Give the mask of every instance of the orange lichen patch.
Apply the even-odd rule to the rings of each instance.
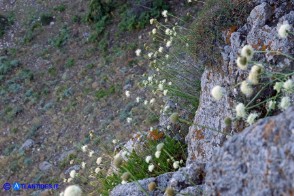
[[[195,137],[197,140],[201,140],[204,139],[203,130],[195,130]]]
[[[275,121],[272,120],[266,124],[264,128],[263,134],[263,138],[268,139],[269,139],[270,136],[273,132],[273,128],[275,125]]]
[[[266,45],[267,44],[263,44],[261,48],[262,51],[269,50],[270,50],[270,47],[272,42],[268,42],[270,43]]]
[[[164,137],[164,133],[162,132],[157,131],[159,130],[154,130],[150,131],[147,137],[149,139],[154,140],[158,140],[163,138]]]
[[[237,28],[237,26],[231,26],[227,32],[226,35],[226,44],[230,44],[230,40],[232,33],[236,32]]]
[[[256,44],[252,44],[252,46],[255,50],[259,50],[259,49],[263,44],[263,43],[259,38],[258,41]]]

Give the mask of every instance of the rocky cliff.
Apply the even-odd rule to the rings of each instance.
[[[294,162],[293,146],[294,112],[293,107],[282,113],[272,117],[267,117],[248,127],[244,122],[237,121],[229,125],[224,122],[225,117],[233,118],[235,114],[234,106],[239,98],[240,94],[234,86],[246,78],[248,72],[238,69],[236,65],[236,59],[239,54],[239,50],[245,45],[250,45],[256,50],[278,51],[288,54],[294,54],[294,47],[293,36],[286,39],[279,38],[277,34],[277,25],[286,21],[290,24],[294,24],[294,1],[287,1],[257,0],[254,7],[243,26],[230,34],[227,44],[222,46],[221,61],[216,65],[206,68],[201,79],[201,91],[200,104],[194,119],[194,125],[190,127],[186,140],[188,147],[188,159],[185,167],[173,173],[164,174],[155,178],[151,178],[138,181],[139,185],[135,182],[117,186],[110,195],[146,195],[142,188],[147,191],[149,182],[155,182],[159,187],[154,191],[146,192],[150,195],[170,195],[165,192],[166,187],[170,187],[174,190],[174,194],[181,195],[185,194],[192,195],[290,195],[294,193],[294,186],[292,182],[294,172],[293,168]],[[273,65],[266,68],[272,71],[294,70],[294,63],[287,57],[268,52],[255,54],[255,60]],[[224,98],[217,102],[210,95],[211,89],[217,85],[223,86],[227,92]],[[290,96],[293,102],[293,94]]]

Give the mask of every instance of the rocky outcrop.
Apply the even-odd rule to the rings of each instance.
[[[140,180],[137,182],[133,182],[122,185],[117,186],[111,191],[110,195],[113,196],[146,196],[146,193],[150,195],[163,195],[164,191],[166,188],[168,184],[170,178],[172,177],[173,173],[171,172],[159,176],[155,178],[151,178]],[[148,191],[148,186],[151,182],[155,182],[156,184],[156,189],[153,191]]]
[[[294,1],[271,1],[264,0],[256,2],[261,3],[252,10],[245,25],[232,34],[230,40],[230,45],[225,46],[222,53],[223,62],[210,68],[207,68],[202,76],[201,83],[202,91],[200,99],[200,104],[195,116],[194,123],[196,125],[190,127],[189,133],[186,138],[188,146],[188,158],[187,162],[191,164],[194,160],[207,162],[211,160],[212,154],[217,148],[221,147],[226,138],[223,134],[217,133],[216,130],[228,133],[234,133],[242,131],[245,127],[242,123],[227,127],[224,122],[225,117],[234,117],[234,104],[236,104],[234,100],[238,100],[239,94],[238,89],[232,89],[237,83],[244,80],[248,74],[247,71],[242,71],[238,69],[235,62],[240,50],[244,45],[249,44],[253,46],[256,50],[270,50],[281,51],[286,54],[294,54],[294,45],[293,38],[283,39],[279,38],[277,32],[277,25],[286,21],[290,24],[294,24],[294,13],[293,9],[294,5]],[[266,66],[266,69],[278,71],[282,69],[294,70],[294,63],[284,56],[273,53],[260,54],[255,54],[253,60],[277,66]],[[211,97],[210,92],[215,85],[222,85],[226,90],[226,96],[221,100],[217,102]]]
[[[241,48],[245,45],[249,44],[253,46],[255,50],[271,50],[280,51],[287,54],[294,54],[294,47],[293,36],[286,39],[279,39],[277,32],[277,25],[287,20],[289,24],[294,24],[294,1],[255,0],[256,6],[251,12],[247,19],[247,23],[236,31],[231,34],[228,45],[224,46],[219,64],[211,67],[207,67],[201,78],[201,89],[200,104],[194,119],[194,125],[190,127],[186,140],[188,147],[188,157],[186,166],[173,173],[164,174],[156,178],[151,178],[138,181],[146,191],[149,182],[155,181],[161,185],[156,192],[148,192],[149,195],[164,195],[165,187],[171,187],[177,195],[287,195],[292,195],[294,191],[293,179],[294,175],[294,107],[277,116],[261,119],[255,124],[245,129],[246,123],[238,121],[231,125],[226,125],[224,120],[227,116],[231,118],[235,116],[234,108],[240,94],[239,90],[232,87],[247,77],[249,71],[242,71],[238,69],[235,62]],[[256,53],[253,60],[265,63],[266,69],[274,71],[289,70],[294,70],[294,63],[284,56],[273,53]],[[119,185],[112,191],[111,195],[140,195],[144,193],[138,188],[137,183],[133,182],[125,185]],[[210,95],[211,88],[219,84],[226,89],[225,95],[221,100],[216,102]],[[161,120],[164,127],[169,125],[168,116]]]
[[[228,140],[222,148],[214,152],[212,158],[211,162],[207,164],[206,177],[206,185],[207,187],[206,194],[211,195],[292,195],[294,191],[294,183],[293,185],[294,174],[294,107],[292,107],[285,112],[277,116],[263,119],[259,121],[254,125],[247,128],[241,133]]]
[[[201,163],[194,163],[182,168],[177,171],[164,174],[159,176],[155,178],[151,178],[140,180],[137,182],[133,182],[122,185],[118,185],[112,190],[111,195],[116,196],[125,196],[129,195],[136,196],[146,195],[146,193],[150,195],[163,195],[167,187],[171,187],[174,191],[176,193],[180,195],[186,194],[193,195],[197,195],[202,194],[204,189],[203,185],[205,176],[204,169],[205,171],[205,164]],[[149,191],[148,186],[151,182],[155,182],[157,188],[153,191]]]

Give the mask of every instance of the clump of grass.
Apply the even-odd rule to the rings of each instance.
[[[126,156],[118,167],[116,173],[106,177],[102,179],[103,173],[98,175],[102,185],[102,194],[105,195],[117,185],[123,183],[123,184],[128,182],[137,181],[141,179],[157,176],[164,173],[177,170],[183,164],[186,159],[185,145],[169,137],[165,137],[162,142],[155,141],[151,139],[147,139],[144,145],[144,150],[138,152],[134,151],[130,152],[126,151],[122,151],[122,155],[119,156]],[[126,177],[126,173],[129,174],[127,179]]]
[[[9,73],[14,69],[20,65],[19,61],[15,60],[10,60],[5,56],[1,56],[0,59],[0,81]]]
[[[166,1],[161,0],[147,1],[142,0],[133,2],[127,4],[122,7],[121,16],[121,20],[118,26],[121,32],[122,31],[144,28],[149,22],[149,18],[159,18],[162,10],[167,10],[169,7]]]
[[[70,34],[68,27],[66,26],[64,26],[60,31],[59,33],[52,41],[53,46],[57,48],[60,48],[64,46],[69,38],[69,32]]]
[[[201,88],[200,84],[203,67],[201,63],[194,61],[194,59],[189,56],[189,49],[188,36],[190,32],[189,28],[189,24],[185,24],[183,20],[172,15],[165,10],[162,14],[165,18],[165,22],[160,22],[153,18],[150,21],[154,27],[149,34],[153,42],[145,45],[144,49],[137,49],[135,52],[137,56],[141,56],[149,61],[149,65],[153,70],[142,82],[143,86],[150,88],[156,97],[165,97],[167,96],[172,99],[175,103],[179,104],[179,107],[187,111],[191,114],[195,112],[198,106]],[[170,20],[176,20],[176,22],[167,22]],[[162,100],[166,102],[166,99]]]
[[[0,16],[0,38],[2,38],[8,25],[8,21],[7,18],[1,15]]]
[[[218,45],[224,43],[222,36],[223,31],[231,29],[235,29],[244,23],[251,10],[252,6],[249,0],[209,0],[205,2],[203,7],[196,18],[190,28],[190,34],[188,37],[190,47],[190,51],[193,58],[197,60],[205,60],[207,64],[212,63],[218,60],[218,56],[220,53]]]
[[[63,12],[66,10],[66,6],[63,4],[56,6],[52,9],[54,9],[54,11]]]
[[[69,58],[69,60],[68,58],[64,66],[66,68],[70,68],[74,66],[75,66],[75,60],[73,58]]]
[[[110,88],[101,89],[95,92],[95,96],[97,100],[99,100],[106,97],[110,96],[110,95],[115,93],[116,89],[115,90],[115,85],[111,85],[113,86],[110,86]]]
[[[17,116],[18,115],[22,113],[23,112],[23,108],[22,108],[18,106],[7,106],[4,111],[4,119],[8,122],[12,122]]]
[[[102,18],[110,15],[111,11],[113,11],[118,1],[112,0],[108,1],[104,0],[91,0],[89,4],[89,11],[86,17],[86,20],[90,23],[95,23],[99,22]]]
[[[40,21],[43,26],[49,25],[53,20],[54,19],[52,15],[53,14],[47,13],[42,13],[40,17]]]
[[[176,140],[161,134],[154,129],[147,134],[138,134],[141,143],[140,147],[130,151],[124,148],[118,153],[114,155],[110,155],[104,154],[97,156],[95,151],[90,149],[90,143],[81,147],[81,151],[87,158],[80,162],[81,166],[81,170],[79,172],[75,171],[71,171],[68,177],[64,179],[64,182],[69,183],[73,182],[82,185],[80,186],[85,186],[89,184],[93,186],[95,194],[109,195],[110,192],[116,185],[134,181],[137,182],[138,180],[150,177],[154,177],[167,172],[175,171],[184,165],[186,158],[186,145]],[[89,133],[90,142],[95,141],[97,137],[92,130]],[[113,145],[117,145],[119,141],[115,139],[112,141]],[[66,161],[77,163],[77,161],[73,159],[69,159]],[[110,174],[109,171],[113,171]],[[155,132],[159,135],[154,134]]]

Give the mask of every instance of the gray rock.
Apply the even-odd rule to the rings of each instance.
[[[75,165],[70,167],[63,173],[68,174],[73,170],[77,171],[81,169],[79,168],[82,166],[78,165]]]
[[[197,185],[195,186],[191,186],[184,189],[180,191],[181,192],[175,195],[177,196],[181,196],[185,195],[194,196],[198,196],[203,195],[204,191],[204,186],[202,185]]]
[[[261,4],[257,6],[251,11],[250,15],[247,19],[247,23],[253,27],[251,28],[259,28],[265,25],[266,21],[270,18],[273,13],[271,8],[270,5],[264,2],[264,3]]]
[[[211,195],[290,195],[293,193],[294,165],[294,107],[290,107],[286,112],[274,117],[270,117],[260,120],[255,124],[247,128],[241,133],[228,140],[223,147],[213,153],[211,162],[206,165],[206,194]]]
[[[203,184],[205,176],[205,164],[201,163],[194,162],[193,164],[188,165],[185,167],[181,168],[173,174],[173,175],[169,182],[169,187],[171,187],[173,188],[175,192],[179,192],[182,190],[188,188],[186,187],[194,186],[194,188],[196,188],[195,186]]]
[[[110,195],[113,196],[146,196],[146,192],[147,193],[150,195],[163,195],[166,188],[168,184],[168,182],[171,177],[173,173],[172,172],[170,173],[166,173],[159,176],[155,178],[151,178],[140,180],[137,182],[141,185],[140,186],[135,182],[128,183],[123,185],[119,185],[117,186],[111,191]],[[157,188],[153,191],[152,192],[148,191],[148,184],[152,182],[155,182],[157,186]],[[145,192],[141,190],[143,189],[146,191]]]
[[[30,148],[34,145],[34,141],[31,139],[27,139],[22,145],[20,149],[20,151],[24,150],[28,150]]]
[[[43,162],[39,164],[39,168],[41,171],[45,171],[49,170],[52,166],[52,164],[46,161],[43,161]]]
[[[227,127],[224,122],[225,117],[235,117],[234,110],[236,101],[239,96],[239,91],[231,88],[247,77],[248,71],[240,71],[237,67],[235,62],[240,50],[244,45],[249,44],[253,46],[256,50],[260,50],[265,49],[270,50],[281,51],[287,54],[294,54],[294,42],[287,39],[279,39],[277,31],[277,25],[287,20],[290,24],[294,24],[294,1],[287,2],[282,0],[277,1],[263,0],[265,1],[255,1],[262,4],[256,6],[250,14],[246,24],[231,35],[229,46],[224,46],[222,53],[223,62],[216,66],[211,68],[206,68],[201,79],[201,90],[200,103],[194,119],[194,126],[190,126],[189,133],[186,137],[186,141],[188,145],[188,156],[187,163],[189,164],[196,160],[203,162],[210,161],[212,157],[212,153],[221,146],[227,138],[222,134],[216,132],[221,131],[230,134],[242,131],[245,126],[242,122],[237,126],[233,126]],[[256,53],[253,60],[278,66],[266,66],[266,69],[277,72],[285,69],[294,70],[294,63],[284,56],[271,53],[266,53],[258,54]],[[226,89],[227,93],[221,100],[217,102],[211,97],[210,92],[215,85],[221,85]]]
[[[74,154],[75,154],[75,150],[71,150],[63,152],[60,156],[56,157],[56,159],[58,162],[62,162],[63,161],[67,158],[68,158],[69,155]]]

